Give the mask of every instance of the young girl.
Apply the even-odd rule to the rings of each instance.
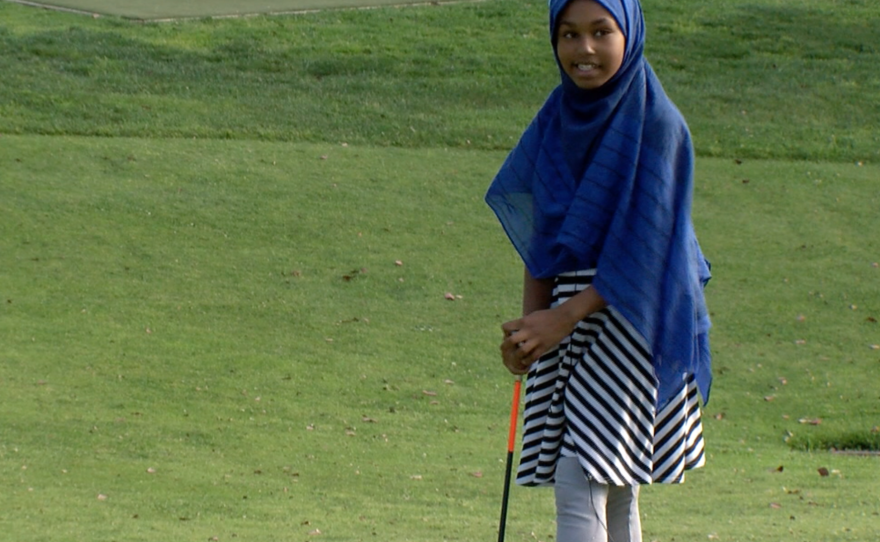
[[[562,80],[529,126],[492,183],[486,198],[524,262],[523,317],[503,324],[502,362],[516,376],[528,373],[522,454],[516,482],[523,485],[554,485],[557,507],[558,542],[641,541],[637,491],[641,484],[683,482],[685,471],[704,464],[698,392],[706,400],[711,380],[707,314],[702,290],[710,274],[691,223],[693,151],[688,128],[643,56],[645,26],[638,0],[550,0],[550,34]]]

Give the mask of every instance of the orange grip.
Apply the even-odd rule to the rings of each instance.
[[[519,407],[519,400],[522,381],[520,377],[516,379],[514,386],[513,401],[511,408],[510,423],[508,442],[508,452],[511,453],[515,450],[515,444],[517,428],[517,419]]]

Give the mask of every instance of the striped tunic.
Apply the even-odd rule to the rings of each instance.
[[[621,485],[683,482],[685,470],[702,467],[705,461],[697,386],[692,376],[682,382],[680,390],[658,413],[656,407],[657,381],[654,375],[649,347],[639,333],[611,306],[584,319],[560,345],[533,364],[527,378],[522,451],[517,477],[517,484],[533,486],[553,483],[556,461],[560,455],[576,456],[589,478],[599,483]],[[553,294],[554,306],[563,302],[591,284],[595,270],[564,274],[557,278]]]

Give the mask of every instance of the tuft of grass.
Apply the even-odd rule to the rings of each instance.
[[[830,431],[819,432],[812,434],[793,434],[787,441],[793,450],[810,451],[844,451],[867,452],[880,452],[880,434],[876,427],[857,432],[837,433]]]
[[[545,4],[494,0],[476,3],[313,13],[284,16],[137,24],[111,17],[94,19],[0,3],[0,70],[5,76],[0,92],[0,133],[156,137],[323,142],[415,148],[446,147],[501,150],[510,148],[559,78],[548,43]],[[797,3],[768,0],[750,6],[718,0],[670,2],[648,1],[644,5],[648,26],[647,56],[692,127],[699,156],[876,162],[880,156],[880,141],[874,128],[880,121],[880,84],[873,66],[880,62],[875,36],[880,34],[880,8],[875,2],[810,0]]]

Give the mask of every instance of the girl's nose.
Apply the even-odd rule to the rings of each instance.
[[[591,54],[595,52],[593,40],[589,37],[585,37],[581,43],[581,47],[584,52]]]

